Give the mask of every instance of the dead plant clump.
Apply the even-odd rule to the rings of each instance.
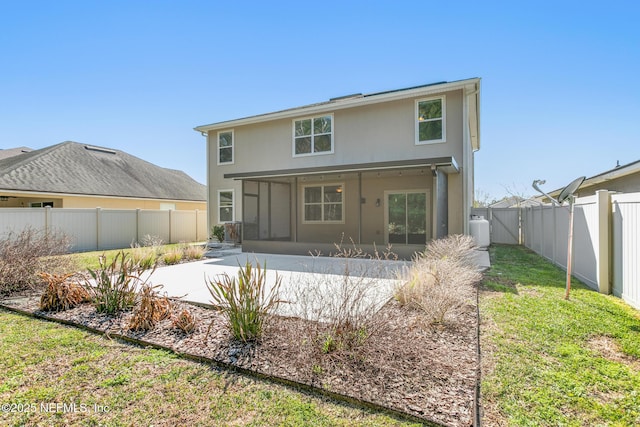
[[[39,273],[40,277],[45,281],[46,287],[40,299],[40,310],[47,311],[54,311],[54,312],[67,310],[85,302],[90,302],[90,296],[86,289],[81,285],[77,283],[67,281],[73,274],[60,275],[45,273]]]
[[[344,263],[339,277],[333,271],[326,271],[338,279],[327,284],[325,276],[313,275],[302,275],[296,280],[297,286],[292,290],[296,303],[294,307],[296,316],[310,321],[307,332],[307,339],[312,342],[318,354],[327,354],[334,358],[351,357],[359,353],[373,336],[384,330],[388,324],[387,320],[378,313],[381,306],[375,302],[386,299],[374,297],[376,293],[384,292],[378,282],[378,278],[389,276],[385,261],[397,260],[397,255],[392,252],[390,245],[383,253],[375,249],[373,254],[366,253],[351,240],[351,247],[342,246],[342,238],[340,243],[335,245],[337,252],[332,254],[333,257],[344,258]]]
[[[198,260],[203,258],[206,251],[205,247],[201,245],[187,245],[183,247],[183,253],[184,259],[189,260]]]
[[[163,286],[159,285],[154,286],[150,283],[144,283],[141,288],[136,298],[136,304],[134,308],[133,313],[128,325],[128,329],[135,330],[150,330],[160,321],[171,317],[172,307],[171,302],[167,296],[160,296],[158,290]]]
[[[422,311],[427,324],[442,324],[448,316],[452,317],[473,298],[473,286],[481,280],[482,275],[473,261],[474,242],[470,236],[453,235],[442,239],[435,240],[429,243],[424,252],[415,257],[411,266],[400,273],[401,285],[396,290],[395,297],[404,306]]]
[[[172,325],[176,328],[187,334],[190,334],[195,331],[197,324],[197,320],[195,316],[187,309],[183,309],[179,314],[172,319]]]
[[[28,227],[17,233],[10,232],[0,239],[0,296],[5,296],[26,290],[35,290],[43,284],[38,272],[47,271],[57,274],[64,274],[75,270],[72,260],[68,257],[57,257],[68,252],[70,247],[69,238],[63,233],[45,231]]]

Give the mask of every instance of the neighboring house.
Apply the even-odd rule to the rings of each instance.
[[[0,149],[0,160],[7,158],[12,157],[33,151],[33,149],[26,147],[16,147],[18,148],[6,149]]]
[[[180,171],[160,167],[118,150],[88,145],[68,141],[38,150],[22,149],[0,150],[0,207],[29,207],[86,208],[145,209],[206,210],[206,187]],[[13,153],[7,157],[2,153]]]
[[[394,251],[409,254],[422,249],[430,239],[456,233],[467,233],[469,215],[473,200],[474,152],[480,148],[479,118],[480,96],[480,79],[474,78],[364,95],[358,94],[331,99],[326,102],[260,115],[200,126],[194,129],[207,136],[208,157],[209,225],[236,221],[242,223],[243,250],[259,252],[304,253],[318,249],[326,253],[341,239],[350,244],[350,240],[363,247],[393,245]]]
[[[526,199],[520,196],[508,196],[500,200],[489,205],[489,207],[493,209],[502,208],[520,207],[539,206],[540,202],[537,201],[532,198]]]
[[[588,178],[581,184],[575,196],[582,197],[593,195],[599,190],[606,190],[624,193],[640,192],[640,159],[625,165],[617,165],[612,169],[606,171]],[[552,197],[557,198],[563,188],[560,188],[549,193]],[[539,200],[549,200],[543,196],[538,196]]]

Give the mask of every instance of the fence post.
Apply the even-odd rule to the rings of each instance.
[[[596,193],[596,200],[598,224],[598,237],[597,260],[597,280],[598,288],[600,293],[611,294],[611,252],[610,250],[611,246],[610,242],[611,236],[611,219],[612,215],[611,196],[610,192],[606,190],[598,190]]]
[[[195,237],[194,241],[198,241],[198,215],[199,211],[197,208],[195,211]]]
[[[96,211],[96,250],[100,250],[101,248],[100,236],[101,232],[102,223],[101,216],[101,208],[97,206]]]
[[[169,243],[174,243],[173,241],[173,237],[172,233],[173,229],[172,224],[173,217],[172,212],[174,211],[170,209],[169,212]]]
[[[47,234],[47,235],[51,233],[52,223],[51,225],[52,207],[48,206],[46,206],[44,211],[45,219],[45,234]]]
[[[139,209],[136,209],[136,230],[135,235],[137,245],[138,244],[140,244],[140,213],[141,209],[137,208]]]

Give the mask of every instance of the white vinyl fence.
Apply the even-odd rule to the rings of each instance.
[[[157,236],[167,243],[191,242],[208,240],[207,211],[151,210],[87,209],[47,208],[0,208],[0,237],[4,237],[11,232],[19,232],[26,227],[37,229],[63,232],[70,237],[73,251],[105,250],[129,247],[133,243],[139,242],[145,235]]]
[[[589,286],[604,293],[611,293],[622,298],[634,307],[640,309],[640,193],[616,194],[601,189],[596,195],[577,199],[574,208],[573,274]],[[523,244],[562,268],[566,268],[568,244],[569,210],[568,205],[562,206],[541,205],[533,207],[498,209],[485,208],[472,210],[472,214],[483,216],[490,221],[490,235],[492,243]]]

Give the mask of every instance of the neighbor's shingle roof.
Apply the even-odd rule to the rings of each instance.
[[[3,159],[16,156],[19,155],[33,151],[33,149],[26,147],[16,147],[18,148],[4,149],[0,149],[0,160]]]
[[[162,168],[119,150],[91,146],[69,141],[0,160],[0,189],[57,193],[179,200],[206,201],[206,187],[194,180],[182,171]]]

